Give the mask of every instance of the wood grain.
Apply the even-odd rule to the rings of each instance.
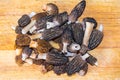
[[[12,29],[11,30],[11,26],[13,26],[17,25],[17,20],[24,14],[28,14],[33,11],[36,12],[41,12],[41,7],[42,5],[47,3],[50,2],[57,4],[61,12],[68,10],[68,14],[74,6],[81,0],[0,0],[0,80],[72,80],[70,79],[75,80],[120,80],[120,29],[119,31],[120,23],[120,0],[87,0],[87,5],[85,11],[81,17],[79,19],[81,22],[83,18],[88,16],[93,17],[96,19],[99,24],[103,24],[104,26],[104,35],[105,35],[101,45],[96,49],[90,52],[92,54],[98,59],[99,65],[98,67],[92,66],[89,65],[89,70],[87,75],[83,77],[79,76],[76,74],[70,77],[69,78],[66,74],[60,75],[62,76],[57,76],[52,72],[50,72],[46,74],[42,74],[40,71],[40,66],[32,65],[33,66],[27,65],[27,64],[22,67],[18,67],[15,63],[14,59],[15,55],[14,47],[14,43],[16,35]]]

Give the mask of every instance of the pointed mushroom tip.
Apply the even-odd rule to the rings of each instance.
[[[98,29],[99,31],[103,32],[103,29],[104,27],[101,23]]]
[[[98,66],[98,62],[95,62],[95,66]]]

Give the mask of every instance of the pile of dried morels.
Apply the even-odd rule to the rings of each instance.
[[[95,57],[88,53],[90,51],[96,48],[101,42],[103,38],[103,27],[101,26],[97,29],[96,30],[97,24],[97,23],[95,19],[91,17],[88,17],[84,18],[82,22],[77,21],[78,19],[82,14],[84,10],[86,5],[86,1],[84,0],[83,0],[75,6],[72,10],[70,14],[69,14],[65,11],[66,12],[59,13],[59,11],[58,7],[54,4],[53,3],[49,3],[43,6],[43,12],[39,13],[34,13],[33,11],[30,15],[24,14],[18,21],[18,25],[15,29],[15,31],[17,35],[15,42],[16,51],[16,55],[15,59],[17,64],[20,66],[25,63],[34,64],[42,66],[43,70],[41,71],[46,72],[53,70],[57,75],[59,75],[65,73],[69,75],[76,74],[74,73],[78,73],[81,75],[85,75],[87,72],[88,68],[88,64],[93,65],[97,65],[97,60]]]

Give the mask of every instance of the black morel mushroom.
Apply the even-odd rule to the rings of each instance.
[[[57,50],[55,49],[51,50],[47,55],[46,58],[46,62],[53,65],[57,65],[55,66],[66,64],[68,61],[68,57],[67,57],[63,54]]]
[[[72,22],[72,23],[77,21],[78,19],[82,14],[86,6],[86,2],[87,1],[83,0],[75,6],[72,10],[69,16],[69,21]]]
[[[102,41],[103,40],[103,36],[104,36],[102,31],[100,30],[103,29],[103,26],[100,26],[100,28],[98,30],[96,29],[93,30],[90,37],[89,41],[88,48],[91,50],[95,49],[98,45],[99,47],[99,45]]]
[[[68,75],[71,75],[77,72],[78,72],[83,69],[84,65],[86,65],[88,63],[82,59],[80,54],[77,54],[73,59],[72,61],[68,62],[68,64],[66,68],[66,71]]]

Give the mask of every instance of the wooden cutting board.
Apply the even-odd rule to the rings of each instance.
[[[0,80],[120,80],[120,29],[119,31],[120,25],[120,0],[85,0],[87,1],[87,5],[85,11],[81,17],[79,18],[80,22],[83,18],[88,16],[93,17],[97,20],[99,24],[103,24],[104,28],[104,35],[105,35],[101,45],[96,49],[90,52],[90,53],[98,59],[99,65],[98,67],[89,65],[89,69],[87,75],[85,76],[80,76],[76,74],[72,76],[68,76],[65,74],[58,76],[52,72],[52,71],[45,74],[42,74],[40,71],[40,66],[33,65],[29,65],[25,64],[24,66],[20,67],[19,67],[15,64],[14,57],[15,59],[14,42],[16,34],[14,32],[11,28],[11,26],[13,26],[17,25],[17,20],[24,14],[28,14],[33,11],[36,12],[41,12],[41,7],[42,5],[47,3],[50,2],[57,4],[60,10],[60,12],[66,11],[70,12],[73,7],[81,0],[0,0]]]

